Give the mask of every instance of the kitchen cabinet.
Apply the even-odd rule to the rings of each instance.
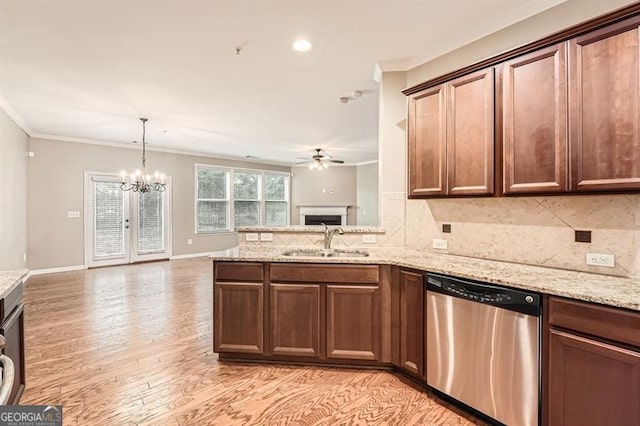
[[[571,127],[570,131],[571,191],[578,192],[640,189],[640,86],[639,26],[640,17],[636,16],[626,20],[572,39],[569,43],[569,83],[570,87],[569,104]]]
[[[216,282],[215,286],[214,323],[214,351],[219,352],[233,352],[262,354],[264,346],[263,313],[264,306],[263,291],[263,283]]]
[[[280,355],[310,357],[320,357],[321,321],[321,288],[319,284],[270,284],[270,296],[271,328],[270,332],[271,354]]]
[[[567,98],[566,43],[560,43],[519,57],[503,64],[501,71],[502,93],[502,105],[503,185],[503,194],[536,193],[555,193],[568,191],[567,120]]]
[[[399,271],[399,284],[398,288],[399,294],[399,326],[397,331],[399,334],[399,360],[398,367],[411,374],[420,378],[425,377],[424,327],[425,323],[424,312],[424,304],[425,294],[423,280],[423,274],[402,270]]]
[[[411,96],[409,103],[408,119],[409,125],[408,139],[409,165],[409,196],[413,198],[439,196],[492,195],[494,190],[494,68],[487,68],[422,91]]]
[[[24,306],[20,302],[2,322],[0,326],[0,334],[4,336],[6,340],[6,344],[3,350],[3,354],[9,357],[13,362],[15,371],[14,376],[14,381],[9,399],[9,404],[17,405],[24,390],[26,380],[25,363],[24,326]]]
[[[410,197],[433,196],[441,196],[446,194],[446,106],[445,102],[446,90],[446,85],[442,84],[425,90],[412,96],[409,100],[409,121],[408,144],[409,160],[408,164],[409,174],[409,193]]]
[[[327,358],[365,360],[380,360],[381,336],[379,290],[378,286],[368,286],[328,285],[326,289],[327,295],[327,326],[326,330],[327,352]]]
[[[633,312],[555,297],[549,297],[549,308],[547,390],[548,394],[547,425],[552,426],[590,426],[614,424],[631,426],[640,424],[640,314]]]

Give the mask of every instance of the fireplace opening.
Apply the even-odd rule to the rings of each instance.
[[[305,215],[305,225],[319,225],[323,224],[337,226],[341,226],[341,215]]]

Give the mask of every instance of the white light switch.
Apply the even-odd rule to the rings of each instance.
[[[192,239],[187,239],[187,243],[188,245],[192,245],[193,241]]]
[[[254,242],[252,241],[257,241],[259,240],[259,236],[258,233],[246,233],[245,236],[245,241]]]
[[[79,218],[80,216],[80,212],[78,211],[68,211],[68,218]]]
[[[264,241],[271,242],[273,241],[273,233],[260,233],[260,241]]]
[[[447,250],[448,246],[448,243],[446,239],[433,239],[432,242],[432,246],[434,249]]]
[[[364,243],[371,244],[376,243],[376,235],[372,234],[366,234],[362,236],[362,242]]]
[[[587,265],[608,267],[615,268],[615,256],[610,254],[586,253],[586,263]]]

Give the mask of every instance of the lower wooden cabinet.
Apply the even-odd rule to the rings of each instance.
[[[319,284],[270,284],[270,331],[271,353],[277,355],[312,357],[319,357],[321,332],[320,328],[321,318],[321,289]]]
[[[606,425],[627,426],[640,426],[640,352],[609,344],[561,331],[550,329],[549,382],[549,426],[602,426]]]
[[[423,274],[400,270],[399,291],[399,367],[408,372],[416,376],[421,377],[425,376],[424,362],[424,293]]]
[[[25,361],[24,356],[25,352],[24,341],[24,308],[23,304],[19,304],[0,325],[0,333],[6,338],[6,345],[2,353],[9,357],[13,362],[15,370],[13,387],[9,399],[9,403],[13,405],[17,405],[24,390],[26,374],[25,373]]]
[[[327,285],[327,327],[326,331],[327,351],[327,357],[332,358],[366,360],[379,360],[380,354],[381,337],[379,291],[378,286],[357,286]]]
[[[263,283],[239,283],[221,282],[215,283],[214,308],[214,351],[219,352],[228,352],[260,354],[264,353],[264,334],[263,325],[264,321],[263,314],[264,305],[263,292]]]

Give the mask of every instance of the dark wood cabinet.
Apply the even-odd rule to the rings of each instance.
[[[502,107],[503,187],[503,194],[567,192],[568,188],[567,127],[567,96],[566,43],[560,43],[508,61],[503,64],[501,72],[502,92]]]
[[[214,300],[214,351],[219,352],[235,352],[259,354],[264,353],[263,308],[264,310],[263,283],[249,283],[217,282],[213,285],[215,289]]]
[[[6,338],[6,345],[2,353],[9,357],[13,362],[15,370],[13,387],[9,399],[9,404],[17,405],[24,390],[26,380],[25,367],[24,324],[24,306],[20,303],[4,320],[0,326],[0,333]]]
[[[441,196],[490,195],[494,193],[494,68],[488,68],[422,91],[411,96],[409,101],[408,122],[408,152],[409,196],[413,198]]]
[[[270,335],[271,353],[275,355],[314,357],[320,357],[321,321],[321,289],[319,284],[270,284],[270,312],[271,316],[270,327]]]
[[[451,81],[447,85],[447,134],[446,138],[447,162],[447,195],[488,195],[493,194],[494,188],[494,68],[487,68],[470,74]]]
[[[639,32],[640,18],[637,16],[618,23],[573,39],[569,41],[569,104],[571,128],[570,132],[571,192],[640,189],[640,57]]]
[[[547,426],[640,425],[640,313],[557,297],[549,297],[547,303],[549,325],[545,333],[547,363],[544,367],[543,387]]]
[[[408,141],[409,160],[408,164],[409,174],[409,195],[413,197],[446,195],[446,105],[445,101],[446,93],[446,85],[442,84],[411,96],[409,100],[408,124],[409,128]]]
[[[604,425],[635,426],[640,424],[640,352],[635,351],[564,332],[552,329],[550,333],[549,380],[549,426],[600,426]]]
[[[365,360],[380,360],[381,336],[379,290],[378,286],[362,286],[328,285],[326,289],[327,293],[327,325],[326,329],[327,357],[331,358]]]
[[[424,292],[423,275],[417,273],[401,270],[399,274],[399,319],[398,324],[399,342],[399,361],[398,366],[404,370],[416,376],[421,377],[425,376],[424,339]]]

